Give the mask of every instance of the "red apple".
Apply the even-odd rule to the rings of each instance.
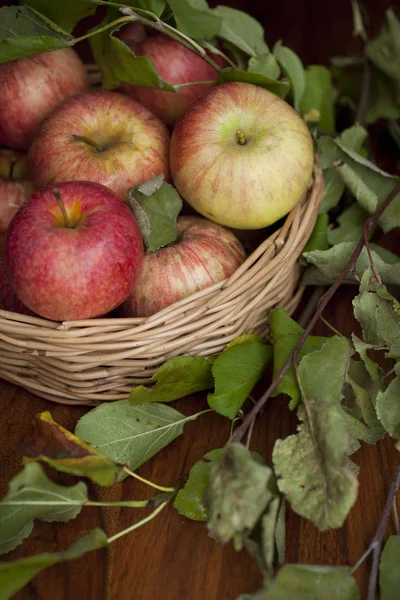
[[[11,219],[25,199],[33,193],[33,185],[28,179],[27,156],[16,151],[4,149],[0,149],[0,234],[5,232]]]
[[[30,310],[22,304],[22,303],[17,297],[6,274],[4,262],[4,239],[0,238],[0,309],[23,314],[32,314]]]
[[[5,253],[6,269],[15,292],[23,303],[39,315],[57,321],[91,318],[110,312],[127,298],[140,274],[143,260],[143,251],[141,233],[132,212],[122,200],[104,186],[83,181],[65,183],[40,190],[31,196],[23,205],[10,223],[6,236]]]
[[[178,42],[162,34],[154,34],[138,44],[129,40],[129,31],[124,40],[130,45],[136,56],[146,56],[154,65],[161,78],[172,84],[177,84],[204,81],[215,81],[218,77],[217,71],[202,59]],[[177,93],[124,84],[120,87],[128,94],[138,100],[168,125],[174,125],[192,103],[196,99],[206,94],[215,86],[214,82],[209,84],[185,86]]]
[[[145,28],[142,24],[138,23],[130,23],[122,28],[117,32],[115,33],[115,37],[121,40],[128,45],[137,44],[144,41],[147,37]]]
[[[88,78],[84,66],[76,52],[71,48],[65,48],[1,64],[0,69],[0,144],[13,148],[27,150],[32,140],[38,125],[54,106],[72,95],[86,91],[89,86]]]
[[[299,115],[286,102],[267,90],[250,84],[234,82],[221,85],[192,105],[174,129],[171,142],[170,157],[171,172],[175,186],[186,201],[202,215],[218,223],[237,229],[258,229],[274,223],[289,212],[299,201],[307,189],[312,173],[314,160],[313,143],[306,125]]]
[[[244,261],[246,257],[244,249],[233,233],[226,229],[201,217],[189,216],[179,217],[177,222],[178,236],[174,244],[150,253],[145,254],[142,273],[130,296],[123,306],[123,313],[127,316],[147,317],[176,302],[196,292],[228,278]]]
[[[159,174],[169,177],[168,159],[169,145],[169,134],[164,124],[141,104],[122,94],[102,91],[78,95],[66,101],[56,108],[42,123],[28,154],[29,167],[32,179],[37,188],[63,181],[86,180],[103,184],[123,198],[127,189]]]

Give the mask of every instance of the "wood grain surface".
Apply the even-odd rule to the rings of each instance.
[[[20,600],[74,600],[79,597],[83,600],[176,600],[181,598],[193,600],[233,600],[242,592],[255,590],[261,585],[261,577],[255,564],[245,551],[236,554],[231,545],[221,546],[208,536],[204,525],[187,520],[168,507],[152,522],[105,549],[90,553],[82,559],[51,568],[37,576],[16,598]],[[361,468],[359,496],[344,526],[340,529],[321,533],[309,522],[288,511],[286,520],[287,532],[286,561],[316,564],[353,565],[366,549],[378,524],[399,455],[387,437],[376,446],[364,446],[352,457]],[[50,410],[55,420],[71,430],[85,409],[54,405],[8,383],[0,382],[1,417],[0,422],[0,496],[5,494],[8,482],[21,466],[17,448],[29,435],[32,419],[39,411]],[[171,484],[209,450],[223,445],[229,435],[229,422],[216,414],[207,414],[200,420],[187,425],[184,434],[145,465],[139,471],[143,476],[164,485]],[[6,556],[7,560],[46,551],[55,551],[68,547],[72,541],[95,526],[103,527],[110,536],[146,515],[146,510],[113,508],[101,509],[84,508],[77,519],[67,524],[36,523],[33,535],[14,551]],[[295,431],[296,417],[289,411],[284,396],[270,401],[254,429],[251,448],[263,454],[268,464],[274,440]],[[356,288],[342,288],[326,312],[327,319],[346,336],[357,327],[352,316],[351,300]],[[94,499],[140,499],[151,496],[150,490],[132,479],[111,488],[90,488]],[[206,406],[205,396],[200,394],[172,403],[177,408],[187,415]],[[355,573],[362,590],[361,598],[365,597],[368,565],[364,565]],[[317,334],[330,335],[321,323],[316,329]],[[62,482],[74,480],[62,476]],[[259,386],[260,393],[264,386],[263,381]]]

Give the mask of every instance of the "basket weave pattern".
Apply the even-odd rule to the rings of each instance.
[[[323,191],[323,174],[316,166],[310,187],[306,195],[287,217],[282,227],[265,240],[246,260],[231,277],[172,305],[147,318],[107,318],[60,323],[0,310],[0,377],[19,385],[42,397],[59,403],[91,405],[126,398],[134,385],[147,383],[158,367],[171,357],[182,354],[208,356],[222,351],[228,343],[242,333],[253,332],[265,337],[268,332],[268,311],[278,305],[292,313],[300,300],[302,289],[298,287],[300,268],[296,262],[314,227]]]

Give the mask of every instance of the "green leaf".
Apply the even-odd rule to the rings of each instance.
[[[168,3],[172,10],[176,23],[177,29],[189,37],[199,40],[210,40],[219,34],[222,26],[222,19],[209,8],[206,0],[168,0]]]
[[[307,252],[315,250],[326,250],[329,248],[328,237],[328,230],[329,218],[327,214],[320,214],[318,217],[312,233],[304,249],[304,252]]]
[[[11,480],[7,494],[0,502],[0,528],[1,532],[0,547],[0,553],[9,552],[29,536],[33,528],[35,518],[48,522],[59,521],[66,522],[74,518],[79,514],[82,504],[88,499],[86,485],[82,481],[72,486],[63,486],[56,484],[47,478],[40,465],[36,463],[25,464],[25,468]]]
[[[357,153],[360,153],[365,142],[368,136],[367,130],[359,124],[353,126],[344,130],[337,139],[343,147],[352,150]]]
[[[131,391],[129,398],[131,404],[136,405],[148,402],[168,402],[202,391],[210,389],[214,386],[214,381],[211,369],[211,363],[204,358],[200,356],[193,357],[189,356],[179,356],[168,360],[160,367],[152,377],[150,382],[155,384],[148,387],[142,385],[135,388]]]
[[[338,226],[333,229],[328,230],[327,236],[328,238],[329,244],[334,245],[344,242],[349,242],[356,241],[358,242],[363,234],[364,225],[369,215],[359,204],[355,203],[343,211],[337,219]],[[308,251],[307,247],[304,251]]]
[[[255,57],[269,53],[269,49],[264,40],[264,31],[260,23],[248,14],[239,10],[226,6],[217,6],[213,13],[221,17],[221,28],[217,36],[232,44],[250,56]]]
[[[312,111],[318,111],[319,115],[319,128],[328,132],[335,132],[334,104],[335,100],[335,92],[332,84],[331,73],[327,68],[319,65],[312,65],[305,70],[305,89],[300,104],[300,114],[304,117]]]
[[[354,416],[344,409],[343,412],[342,417],[345,423],[348,437],[348,442],[347,455],[349,456],[356,452],[360,447],[360,440],[361,440],[369,444],[375,444],[379,438],[375,434],[371,429],[364,424],[361,420]],[[354,465],[354,470],[358,475],[358,466]],[[349,461],[349,466],[353,466],[353,462]]]
[[[284,566],[279,572],[271,587],[252,595],[245,594],[239,597],[238,600],[359,600],[359,593],[357,585],[351,574],[348,567],[341,566],[337,567],[306,565],[289,565]]]
[[[325,136],[319,139],[318,145],[321,152],[337,165],[336,168],[343,181],[364,209],[372,214],[388,195],[400,182],[399,178],[384,172],[375,165],[347,147],[340,141]],[[400,193],[383,213],[379,220],[379,224],[385,232],[400,225]]]
[[[245,334],[231,342],[227,347],[215,360],[212,366],[212,372],[215,383],[215,392],[208,395],[208,404],[218,413],[233,420],[251,392],[254,386],[261,377],[267,364],[272,359],[272,348],[264,343],[258,336],[251,334]]]
[[[338,204],[343,194],[345,187],[341,178],[337,172],[330,168],[323,170],[324,182],[324,193],[318,213],[323,214],[328,212]]]
[[[142,8],[151,12],[152,12],[158,16],[162,14],[166,6],[166,0],[140,0],[139,3]],[[123,4],[128,5],[137,6],[138,3],[137,0],[124,0]]]
[[[367,39],[367,34],[365,29],[361,12],[360,7],[357,0],[351,0],[352,9],[353,15],[353,34],[355,37],[359,37],[365,42]]]
[[[167,405],[156,403],[150,403],[132,407],[127,399],[100,405],[86,414],[79,420],[75,431],[76,435],[91,445],[118,464],[128,464],[131,470],[135,470],[184,432],[183,428],[186,423],[195,419],[203,413],[199,413],[185,417],[184,415]]]
[[[371,283],[372,269],[367,269],[364,274],[361,282],[359,295],[353,300],[354,314],[357,319],[361,324],[363,332],[363,336],[366,343],[371,344],[376,348],[388,348],[390,357],[400,357],[400,305],[396,299],[388,293],[386,287]],[[400,264],[392,266],[393,270],[400,265]]]
[[[105,486],[113,485],[120,468],[112,461],[98,452],[53,420],[51,414],[46,411],[36,416],[33,426],[33,430],[23,449],[25,454],[24,462],[43,462],[60,471],[79,476],[88,477],[95,483]]]
[[[400,586],[400,571],[399,567],[400,561],[400,535],[393,535],[388,538],[385,544],[380,561],[380,576],[379,580],[380,588],[380,596],[381,600],[397,600],[398,598]]]
[[[261,517],[252,532],[250,536],[244,539],[244,545],[246,549],[255,560],[260,570],[264,576],[264,584],[271,579],[273,572],[273,564],[276,552],[276,530],[277,522],[282,501],[281,497],[275,496],[270,501]]]
[[[248,71],[253,73],[257,73],[268,77],[276,80],[280,74],[280,70],[278,65],[273,55],[269,52],[263,54],[258,57],[251,57],[248,64]]]
[[[376,410],[379,418],[388,434],[398,442],[400,439],[400,377],[398,376],[393,380],[392,380],[384,392],[379,392],[377,398]]]
[[[304,285],[328,285],[334,282],[348,262],[356,246],[356,242],[342,242],[325,251],[316,250],[302,254],[311,266],[304,274],[302,281]],[[379,246],[375,244],[370,244],[371,254],[383,282],[387,284],[400,284],[400,265],[399,258],[392,253],[388,254]],[[370,265],[366,249],[364,247],[357,261],[356,268],[356,273],[360,279]],[[345,279],[345,283],[357,283],[357,278],[350,272]]]
[[[305,330],[291,318],[283,308],[277,308],[270,311],[269,316],[270,335],[273,346],[273,354],[274,362],[273,379],[275,379],[288,359]],[[286,394],[291,397],[291,401],[289,405],[290,409],[296,408],[301,400],[301,396],[293,364],[288,370],[274,391],[273,396],[281,394]],[[297,358],[298,366],[306,355],[320,349],[326,341],[327,337],[312,336],[308,336]]]
[[[91,31],[90,44],[94,58],[102,73],[102,85],[104,89],[109,90],[116,88],[123,82],[138,86],[160,89],[171,91],[176,91],[175,87],[162,79],[158,74],[152,62],[147,57],[141,56],[137,58],[131,48],[121,40],[113,36],[113,33],[121,27],[121,24],[102,32],[95,34],[96,30],[106,25],[111,22],[111,16],[107,14],[102,23]]]
[[[320,152],[320,165],[323,169],[325,184],[324,196],[321,203],[320,213],[327,212],[336,206],[340,200],[345,187],[341,177],[337,171],[331,168],[335,160],[335,151],[331,145],[326,145],[323,141],[327,138],[323,136],[318,141],[318,148]],[[344,147],[354,150],[356,152],[360,152],[367,137],[368,133],[362,126],[357,124],[343,131],[338,139]]]
[[[279,565],[283,565],[285,562],[286,538],[286,503],[284,498],[282,498],[279,513],[277,519],[275,530],[275,539],[277,554],[277,561]]]
[[[304,394],[303,398],[304,406],[299,406],[298,413],[301,422],[296,435],[292,435],[283,440],[277,440],[273,452],[273,461],[280,491],[286,496],[295,512],[309,519],[321,530],[341,526],[354,502],[357,494],[357,481],[354,475],[346,466],[348,443],[348,433],[340,402],[350,357],[351,349],[346,339],[336,336],[326,341],[322,348],[304,357],[299,366],[299,375]]]
[[[243,548],[243,540],[252,530],[271,500],[278,494],[273,471],[269,467],[259,464],[244,445],[234,443],[226,446],[220,457],[209,464],[209,471],[210,477],[205,499],[209,514],[207,526],[213,537],[223,543],[232,539],[236,550]]]
[[[49,567],[59,563],[79,558],[90,551],[99,549],[107,545],[107,536],[105,532],[100,529],[94,529],[87,534],[76,541],[65,551],[54,553],[45,553],[34,556],[0,564],[0,600],[10,600],[17,591],[21,589],[41,571]]]
[[[389,77],[375,67],[371,66],[371,73],[370,96],[365,118],[366,124],[372,124],[381,119],[397,119],[400,115],[400,105],[396,100],[396,89]],[[337,104],[348,106],[356,112],[359,99],[363,76],[363,63],[361,58],[360,66],[348,69],[341,67],[345,65],[334,66],[332,70],[339,92]]]
[[[372,63],[373,63],[393,81],[396,87],[397,93],[397,101],[400,102],[400,76],[398,67],[400,59],[400,23],[392,9],[386,11],[386,21],[379,35],[373,40],[367,43],[365,50],[366,55]]]
[[[360,152],[368,135],[367,130],[360,125],[357,124],[345,130],[335,139],[344,147],[358,153]],[[318,148],[320,152],[320,164],[321,168],[325,169],[332,166],[337,159],[337,154],[336,145],[329,142],[334,140],[330,137],[322,135],[318,140]]]
[[[95,13],[96,7],[90,0],[68,0],[68,5],[67,10],[65,5],[61,2],[54,2],[54,0],[25,0],[22,4],[28,5],[55,23],[65,31],[69,33],[73,30],[76,24],[81,20]]]
[[[179,490],[175,498],[173,505],[178,513],[192,520],[199,521],[206,521],[208,516],[208,511],[204,504],[203,499],[205,493],[209,482],[209,467],[210,461],[214,461],[220,459],[224,450],[222,448],[213,450],[205,455],[203,460],[199,461],[191,468],[188,479],[184,487]]]
[[[277,496],[272,498],[268,505],[266,510],[261,519],[262,527],[262,547],[264,560],[269,574],[272,576],[273,570],[273,564],[275,555],[276,543],[275,534],[277,521],[281,504],[281,498]]]
[[[377,416],[375,408],[378,393],[381,391],[381,383],[373,380],[364,363],[356,361],[351,361],[347,375],[347,381],[354,395],[354,399],[356,404],[361,411],[361,415],[370,430],[370,443],[374,443],[383,437],[385,432]],[[379,370],[378,365],[374,364]]]
[[[258,73],[253,73],[233,67],[227,67],[221,71],[217,80],[217,84],[225,83],[233,81],[248,83],[262,87],[272,92],[283,99],[289,91],[290,85],[288,81],[278,81],[274,79]]]
[[[383,377],[384,375],[382,370],[380,366],[371,359],[368,355],[368,350],[374,349],[374,346],[372,344],[368,344],[361,340],[353,333],[352,336],[352,342],[355,349],[362,359],[364,363],[366,369],[371,378],[372,382],[377,386],[376,394],[372,396],[374,400],[373,403],[375,407],[376,396],[377,392],[382,388]]]
[[[67,32],[63,31],[53,23],[27,6],[21,6],[17,7],[12,6],[0,8],[0,63],[6,62],[48,51],[67,47],[70,43],[71,38]]]
[[[295,109],[300,113],[300,103],[304,93],[306,85],[305,71],[302,63],[299,57],[290,48],[283,46],[281,41],[277,41],[273,49],[273,53],[284,74],[290,81],[293,98],[293,104]]]
[[[176,189],[170,184],[163,180],[163,176],[160,175],[152,179],[129,189],[127,193],[130,205],[140,226],[145,245],[148,252],[153,252],[175,241],[177,236],[177,219],[182,207],[182,201]]]

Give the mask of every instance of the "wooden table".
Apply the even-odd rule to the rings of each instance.
[[[236,554],[231,545],[221,546],[208,536],[204,525],[187,520],[168,507],[162,514],[146,526],[119,540],[108,548],[87,554],[84,558],[49,569],[39,575],[17,596],[18,600],[137,600],[190,600],[233,600],[242,592],[255,590],[261,585],[261,577],[254,562],[245,551]],[[318,564],[354,564],[366,549],[377,527],[399,455],[388,438],[375,447],[365,445],[352,457],[361,468],[359,497],[342,529],[321,533],[309,522],[288,511],[287,518],[287,562],[300,562]],[[0,381],[0,458],[1,462],[0,495],[5,494],[9,480],[21,467],[16,448],[29,434],[31,419],[39,411],[50,410],[55,420],[71,429],[86,409],[54,405],[8,383]],[[139,470],[142,475],[164,485],[171,484],[209,450],[223,445],[229,434],[230,423],[218,415],[206,414],[201,421],[188,424],[183,435]],[[45,551],[55,551],[68,547],[72,541],[96,526],[102,527],[111,535],[140,519],[146,513],[139,510],[84,508],[76,520],[66,524],[37,523],[30,538],[6,558],[15,558]],[[288,411],[286,398],[280,397],[270,401],[254,430],[251,447],[262,453],[269,464],[274,440],[296,430],[296,417]],[[351,299],[355,289],[347,287],[341,290],[325,313],[332,325],[347,335],[356,327],[351,313]],[[111,488],[91,489],[93,497],[101,499],[137,499],[151,496],[150,490],[130,479]],[[173,403],[177,409],[189,414],[205,405],[205,396],[199,395]],[[355,575],[362,588],[361,598],[365,597],[367,568],[364,564]],[[325,327],[321,324],[315,329],[318,334],[327,335]]]

